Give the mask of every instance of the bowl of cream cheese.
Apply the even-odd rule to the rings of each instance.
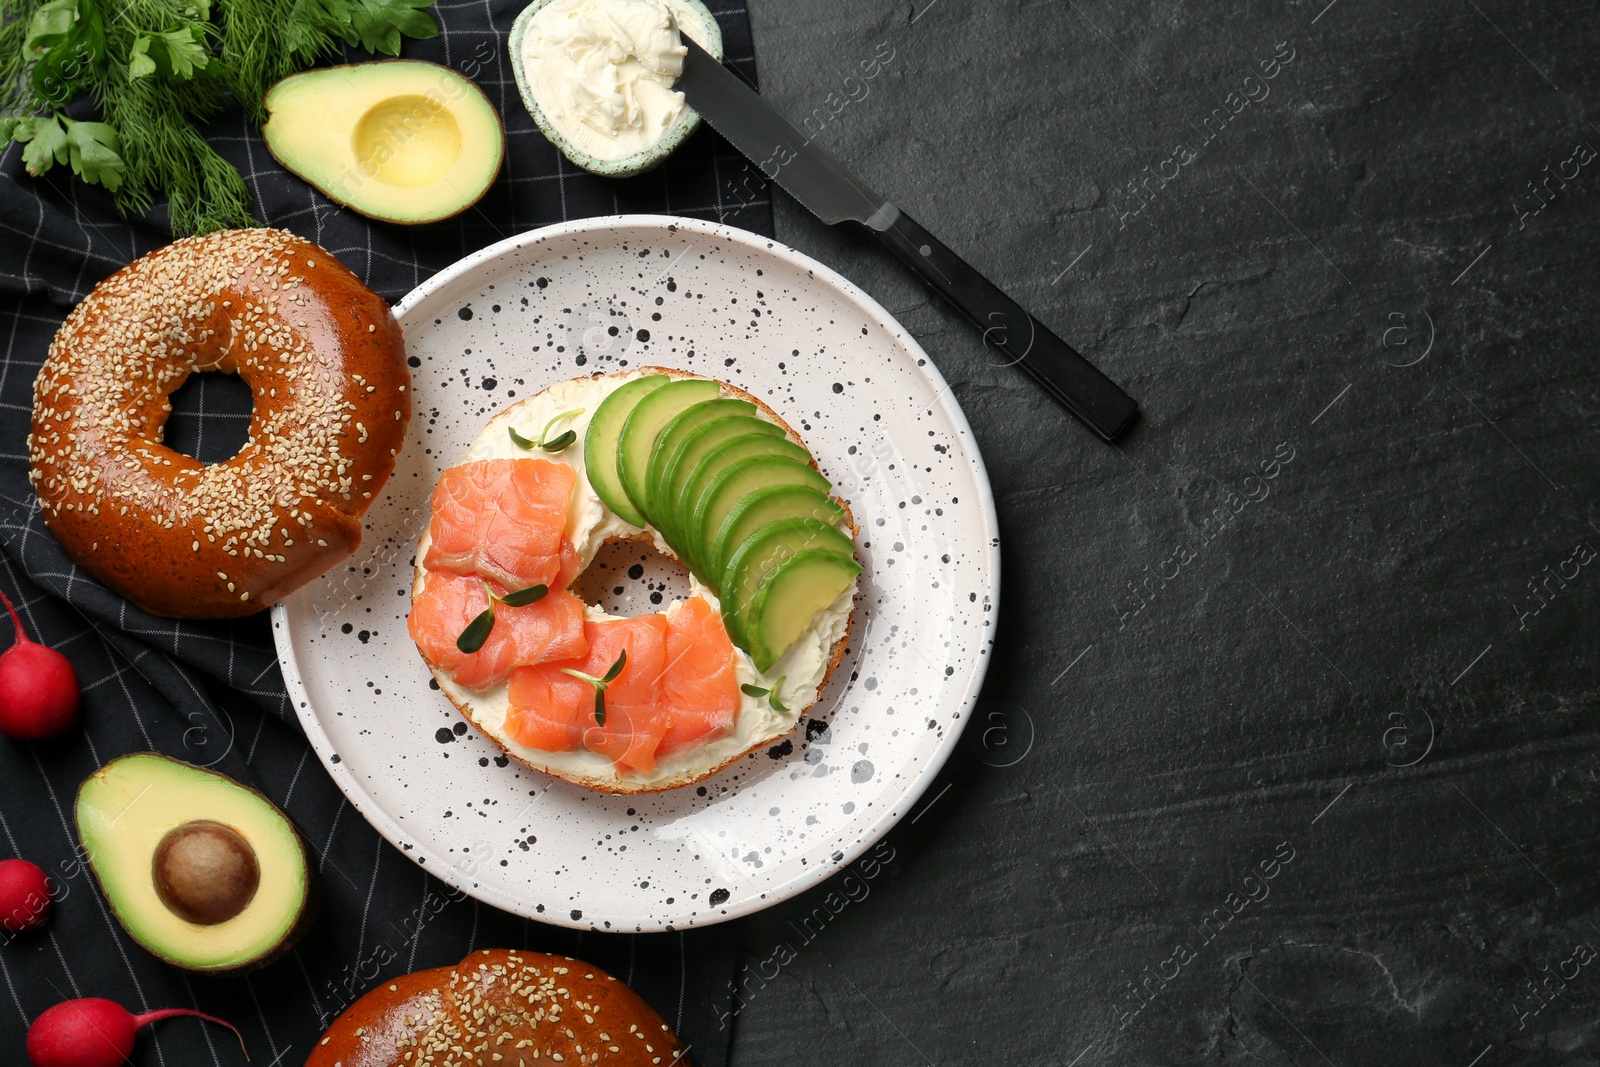
[[[698,127],[700,117],[672,87],[683,68],[683,33],[720,60],[724,45],[714,16],[699,0],[534,0],[515,20],[508,40],[512,67],[522,98],[540,130],[572,162],[590,172],[611,177],[628,177],[649,170],[661,162]]]

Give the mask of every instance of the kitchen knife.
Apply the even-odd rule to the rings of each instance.
[[[889,201],[874,192],[800,132],[739,77],[684,34],[682,41],[689,50],[675,88],[683,93],[689,105],[763,172],[829,225],[850,221],[863,224],[983,331],[984,343],[1036,380],[1055,399],[1109,441],[1113,439],[1135,419],[1137,403],[1081,355]]]

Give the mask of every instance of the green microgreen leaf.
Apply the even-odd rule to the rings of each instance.
[[[508,427],[508,434],[515,445],[524,450],[530,450],[536,447],[537,443],[524,437],[513,427]]]
[[[602,677],[598,678],[573,668],[560,668],[561,672],[584,682],[594,688],[596,694],[595,717],[597,725],[605,726],[605,716],[604,693],[625,667],[627,650],[623,649],[617,659]]]
[[[498,602],[514,608],[526,606],[545,598],[549,589],[544,583],[499,595],[495,594],[487,582],[482,582],[489,601],[488,607],[472,620],[457,639],[457,646],[462,652],[470,654],[480,650],[491,632],[495,622],[494,604]]]
[[[544,450],[553,453],[559,453],[569,446],[576,440],[577,436],[575,430],[568,430],[551,440],[550,432],[558,423],[581,414],[584,409],[574,409],[557,414],[547,422],[540,435],[538,446]]]
[[[785,680],[786,676],[781,676],[772,686],[768,700],[769,705],[775,710],[781,713],[787,713],[787,708],[779,700],[777,695],[778,691],[782,686]]]
[[[545,584],[538,584],[493,598],[510,607],[522,607],[536,602],[547,596],[548,588]]]
[[[747,683],[745,683],[740,686],[742,692],[753,697],[759,697],[768,695],[771,690]]]
[[[456,643],[459,650],[466,654],[475,653],[481,649],[491,632],[495,622],[494,601],[491,596],[489,606],[471,621],[458,637]]]
[[[542,443],[540,447],[548,452],[559,453],[575,442],[577,435],[575,431],[569,429],[552,440]]]

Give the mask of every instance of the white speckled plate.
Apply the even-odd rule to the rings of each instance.
[[[651,931],[715,922],[749,913],[803,890],[855,858],[908,812],[946,760],[973,705],[987,664],[999,588],[998,530],[988,480],[966,421],[940,374],[889,313],[844,278],[804,255],[747,232],[688,219],[626,215],[579,221],[519,235],[462,260],[413,291],[395,311],[405,329],[417,410],[395,474],[366,516],[363,545],[355,557],[272,609],[275,637],[289,691],[315,751],[347,797],[389,842],[444,881],[508,912],[583,929]],[[817,704],[791,739],[751,755],[699,786],[643,796],[608,796],[573,787],[512,763],[466,725],[433,683],[405,628],[413,553],[438,473],[456,462],[493,411],[567,377],[644,364],[680,367],[732,382],[765,399],[800,432],[860,523],[861,590],[849,652]]]

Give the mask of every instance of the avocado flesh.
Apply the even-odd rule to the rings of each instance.
[[[733,552],[752,534],[769,523],[784,519],[812,518],[835,527],[844,517],[844,508],[830,497],[803,486],[773,486],[754,491],[741,500],[710,539],[706,554],[705,568],[726,584],[724,577]]]
[[[735,443],[751,449],[773,445],[791,445],[803,454],[799,458],[775,450],[747,453],[730,462],[718,463],[708,481],[700,482],[704,487],[693,500],[693,512],[685,525],[684,542],[693,548],[688,563],[696,577],[714,589],[717,578],[709,574],[703,566],[710,535],[719,528],[738,503],[754,491],[772,485],[802,485],[825,494],[831,487],[830,482],[804,461],[810,456],[787,440],[771,438],[742,438]],[[718,461],[723,453],[704,460],[701,468]]]
[[[817,613],[825,609],[847,590],[862,568],[853,558],[827,549],[800,551],[779,564],[776,569],[762,584],[748,610],[749,653],[757,670],[765,674],[812,623]]]
[[[376,219],[409,224],[437,221],[466,210],[488,190],[500,168],[505,140],[498,115],[476,84],[448,68],[424,61],[390,60],[309,70],[278,81],[266,94],[264,104],[269,117],[261,132],[269,150],[280,163],[337,202]]]
[[[680,379],[668,383],[644,396],[633,408],[622,428],[617,451],[616,467],[623,488],[638,511],[653,522],[652,495],[647,480],[649,459],[659,435],[672,418],[689,406],[719,397],[720,384],[710,379]]]
[[[676,548],[682,538],[678,533],[683,515],[683,496],[689,477],[702,459],[723,444],[736,438],[754,435],[772,437],[783,437],[782,427],[755,416],[733,416],[713,420],[700,426],[668,462],[657,490],[662,503],[663,533]]]
[[[721,397],[692,405],[682,410],[665,425],[657,437],[647,463],[645,482],[653,509],[652,522],[660,529],[664,528],[663,520],[670,516],[673,503],[667,490],[666,472],[687,443],[695,436],[700,427],[721,417],[742,416],[754,417],[756,409],[754,405],[742,400]]]
[[[155,955],[179,967],[201,971],[227,971],[256,965],[289,947],[298,931],[310,897],[310,870],[300,837],[285,815],[262,795],[222,775],[150,752],[113,759],[81,784],[76,805],[76,823],[84,852],[108,903],[131,937]],[[212,821],[233,829],[253,850],[259,870],[259,885],[242,911],[227,920],[206,926],[184,920],[162,901],[151,869],[157,848],[168,832],[193,821]]]
[[[826,549],[850,558],[855,548],[852,538],[816,518],[779,519],[762,527],[746,539],[733,554],[723,576],[720,601],[726,627],[733,641],[749,650],[749,609],[761,585],[789,559],[807,550]]]
[[[634,526],[643,528],[649,522],[627,496],[618,472],[620,435],[631,412],[644,396],[666,385],[670,379],[665,375],[657,374],[634,379],[618,387],[599,404],[585,432],[584,459],[586,476],[603,503],[612,511]]]

